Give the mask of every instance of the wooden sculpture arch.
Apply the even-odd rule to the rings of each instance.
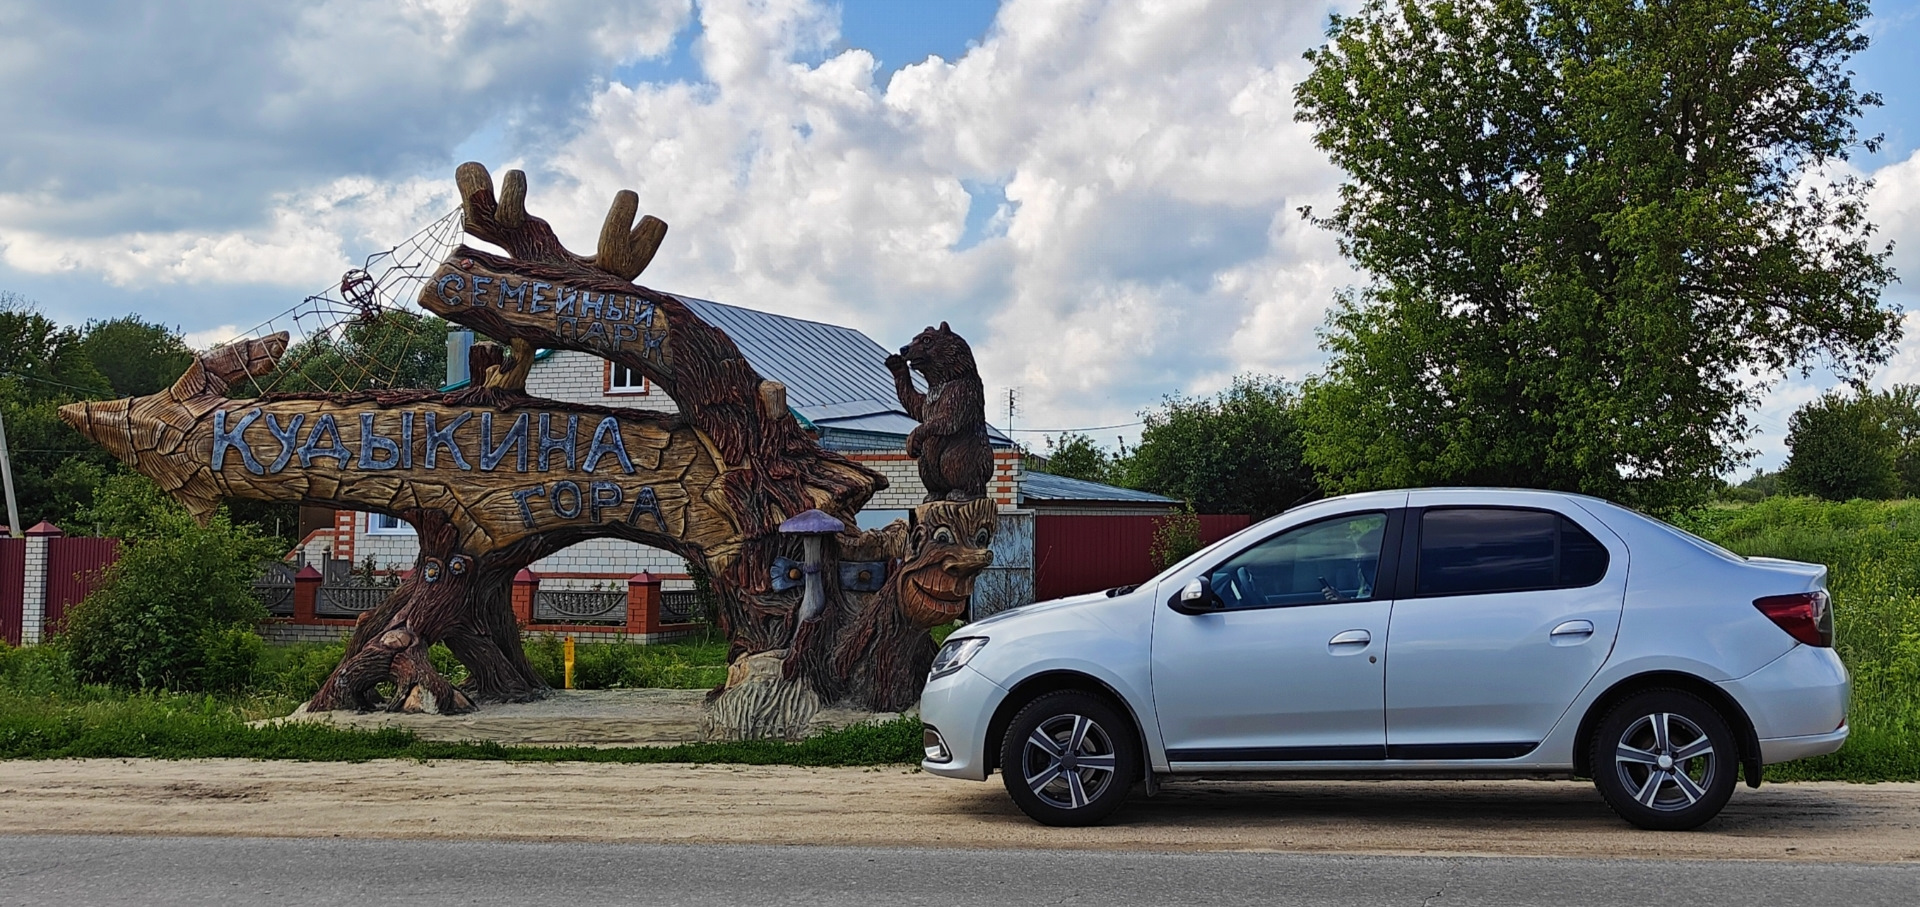
[[[632,283],[658,251],[667,224],[637,215],[637,195],[617,193],[592,256],[569,253],[545,220],[526,213],[524,174],[508,171],[497,194],[486,168],[471,162],[457,169],[467,234],[505,249],[506,257],[461,245],[444,260],[420,293],[421,307],[511,345],[509,357],[490,344],[474,348],[471,386],[460,390],[228,396],[271,370],[288,345],[285,333],[230,345],[200,357],[173,387],[148,397],[67,405],[61,417],[206,518],[228,496],[393,514],[414,526],[421,546],[415,567],[380,607],[360,618],[342,661],[309,704],[311,710],[376,707],[375,687],[394,682],[388,709],[463,712],[481,701],[529,701],[547,690],[524,656],[508,593],[513,574],[541,557],[587,538],[618,537],[681,554],[713,574],[738,680],[771,663],[776,687],[820,700],[847,699],[879,710],[910,706],[933,653],[925,628],[963,613],[973,576],[986,565],[994,506],[980,499],[922,505],[917,524],[858,534],[853,516],[887,480],[814,442],[789,412],[783,386],[760,375],[729,338],[674,297]],[[678,403],[677,414],[599,407],[529,397],[523,389],[535,348],[582,350],[640,372]],[[783,567],[807,559],[810,550],[833,566],[815,589],[827,604],[802,618],[802,588],[781,581]],[[843,529],[811,549],[780,525],[811,510]],[[768,720],[750,703],[733,708],[733,735],[777,734],[793,715]],[[445,643],[471,674],[458,689],[435,671],[426,654],[434,643]],[[944,544],[927,543],[928,526],[938,523]]]

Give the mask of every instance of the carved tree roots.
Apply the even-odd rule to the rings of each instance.
[[[346,708],[365,710],[379,707],[377,685],[391,680],[395,690],[383,706],[389,711],[449,713],[472,711],[476,701],[527,701],[543,696],[547,688],[526,661],[504,592],[512,571],[483,570],[457,545],[458,532],[439,511],[410,510],[402,514],[417,530],[422,548],[414,570],[380,607],[360,618],[341,662],[307,706],[311,712]],[[470,679],[458,689],[432,666],[428,650],[441,641],[469,669]],[[503,611],[506,634],[498,624]]]

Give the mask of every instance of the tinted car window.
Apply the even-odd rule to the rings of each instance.
[[[1375,512],[1337,517],[1288,530],[1239,553],[1211,571],[1208,580],[1229,608],[1251,608],[1362,600],[1373,598],[1387,515]]]
[[[1425,511],[1421,523],[1417,594],[1429,596],[1461,595],[1585,586],[1598,582],[1605,573],[1608,561],[1606,549],[1588,533],[1562,515],[1540,510],[1449,508]]]
[[[1558,584],[1563,587],[1581,587],[1599,582],[1606,572],[1609,560],[1608,553],[1601,543],[1571,520],[1561,517],[1560,554]]]

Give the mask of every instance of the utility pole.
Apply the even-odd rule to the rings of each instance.
[[[10,535],[15,538],[23,537],[23,529],[20,524],[17,502],[4,426],[4,417],[0,414],[0,485],[4,491]]]
[[[1012,443],[1016,452],[1021,450],[1020,444],[1014,436],[1014,425],[1017,406],[1017,392],[1015,388],[1009,387],[1007,399],[1007,436]]]

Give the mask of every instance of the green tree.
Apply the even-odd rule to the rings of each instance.
[[[1899,336],[1898,314],[1880,303],[1891,249],[1872,246],[1861,179],[1822,176],[1860,141],[1853,123],[1878,98],[1858,91],[1844,65],[1866,43],[1861,0],[1692,0],[1647,4],[1578,0],[1368,0],[1354,16],[1335,17],[1297,92],[1298,117],[1314,126],[1315,140],[1347,174],[1335,212],[1319,219],[1371,281],[1338,301],[1323,336],[1331,363],[1306,390],[1307,457],[1332,490],[1435,484],[1519,485],[1582,491],[1660,510],[1697,502],[1746,457],[1749,412],[1770,379],[1823,359],[1855,379],[1886,358]]]
[[[1897,385],[1877,394],[1888,430],[1898,437],[1898,449],[1894,459],[1902,497],[1920,497],[1920,385]]]
[[[1738,483],[1728,483],[1716,490],[1715,500],[1743,503],[1756,503],[1782,493],[1779,471],[1756,470],[1750,478]]]
[[[238,387],[235,392],[254,393],[258,390],[298,392],[336,392],[390,388],[437,388],[445,381],[447,324],[442,318],[386,309],[370,320],[346,322],[339,330],[313,335],[291,346],[275,373],[261,380],[260,387]]]
[[[1096,482],[1106,483],[1110,481],[1114,457],[1100,447],[1087,435],[1069,432],[1055,438],[1047,438],[1049,452],[1043,463],[1031,468],[1048,474]]]
[[[1858,498],[1883,499],[1915,495],[1920,489],[1920,387],[1907,385],[1881,392],[1829,393],[1801,407],[1789,418],[1787,441],[1790,456],[1778,476],[1784,491],[1839,501]]]
[[[112,386],[85,353],[82,333],[46,318],[31,303],[15,294],[0,291],[0,420],[4,418],[22,523],[29,526],[43,520],[64,523],[87,501],[96,482],[115,466],[109,454],[81,437],[57,417],[58,406],[75,400],[113,397]]]
[[[1257,519],[1277,513],[1318,490],[1311,471],[1303,461],[1299,394],[1282,379],[1244,374],[1213,398],[1168,396],[1158,409],[1141,413],[1145,423],[1140,444],[1114,469],[1120,485],[1180,498],[1201,513],[1245,513]]]
[[[108,382],[115,396],[124,397],[152,394],[173,384],[192,362],[194,354],[176,331],[129,314],[118,319],[90,321],[81,331],[80,348],[94,367]]]

